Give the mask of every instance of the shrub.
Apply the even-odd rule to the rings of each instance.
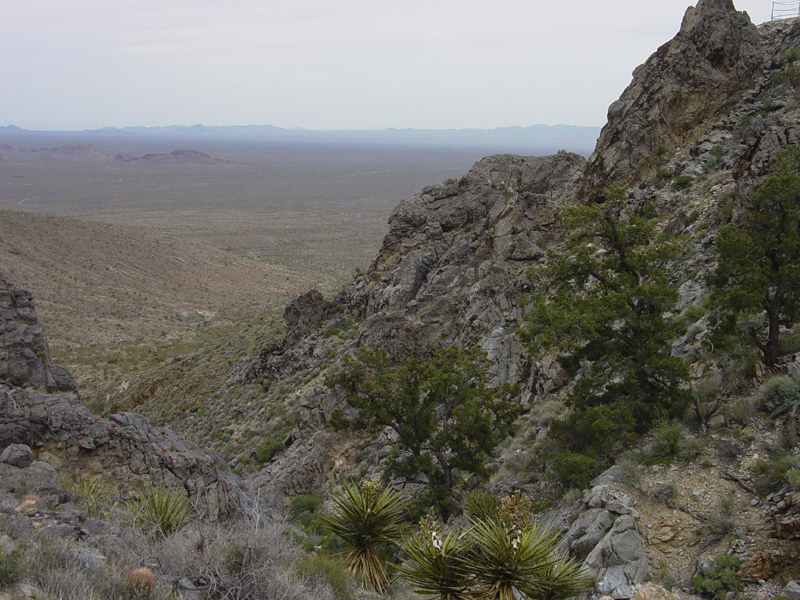
[[[708,598],[713,598],[717,600],[724,600],[729,592],[737,593],[739,587],[737,576],[737,570],[741,563],[740,559],[733,555],[723,555],[715,558],[711,564],[703,567],[693,580],[693,587],[700,594]]]
[[[800,458],[785,454],[777,453],[768,460],[760,460],[753,465],[752,472],[757,489],[763,493],[776,491],[789,482],[789,474],[795,469],[800,469]]]
[[[314,554],[302,557],[295,566],[298,573],[325,583],[330,586],[337,596],[346,600],[353,598],[350,585],[353,580],[352,576],[341,559],[335,556],[326,556]]]
[[[661,423],[652,430],[655,439],[654,452],[659,456],[664,456],[673,457],[677,455],[680,449],[683,438],[683,433],[679,424],[675,422],[668,422],[666,421]]]
[[[145,527],[158,531],[162,536],[167,537],[183,528],[192,518],[192,508],[187,498],[171,490],[158,486],[154,486],[146,491],[136,507],[136,522]]]
[[[284,451],[286,447],[282,442],[272,439],[262,441],[256,445],[253,451],[254,452],[256,461],[260,464],[264,464],[269,462],[278,454]]]
[[[20,555],[15,552],[0,552],[0,588],[10,587],[20,580],[22,574],[22,570],[19,564]]]
[[[559,454],[554,458],[552,468],[559,481],[566,487],[571,488],[577,488],[581,489],[586,487],[594,476],[599,473],[602,468],[601,462],[591,457],[573,452],[568,451]]]
[[[760,389],[761,407],[766,412],[771,412],[785,405],[794,403],[800,401],[800,387],[796,381],[788,376],[775,376],[766,381]]]
[[[678,190],[682,190],[686,189],[691,186],[692,178],[688,176],[682,175],[677,177],[673,185],[673,189]]]
[[[496,518],[499,505],[497,497],[490,493],[484,490],[473,490],[466,493],[463,501],[465,510],[471,519],[476,520],[488,520]]]

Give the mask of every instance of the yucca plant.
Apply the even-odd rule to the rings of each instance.
[[[135,507],[136,519],[139,524],[156,530],[166,537],[179,530],[189,523],[193,515],[192,507],[187,498],[169,489],[159,486],[153,486],[146,491]]]
[[[469,576],[465,568],[464,559],[467,548],[463,536],[454,531],[443,536],[441,524],[437,521],[432,507],[427,516],[420,521],[420,531],[413,536],[404,540],[401,549],[406,558],[398,568],[401,573],[415,588],[416,593],[432,597],[437,600],[465,600],[469,598],[468,585]]]
[[[591,584],[591,578],[585,576],[577,563],[559,555],[554,551],[558,541],[556,531],[540,531],[538,527],[530,524],[531,502],[517,490],[514,494],[503,498],[495,519],[472,520],[472,527],[468,532],[471,544],[465,560],[465,566],[472,575],[474,596],[483,600],[517,600],[520,596],[538,600],[563,600],[579,594],[587,590]]]
[[[377,482],[365,481],[360,487],[353,483],[345,484],[341,492],[332,498],[336,507],[335,511],[322,516],[323,526],[343,540],[350,548],[345,557],[347,568],[364,579],[367,585],[380,592],[384,591],[388,577],[386,571],[379,558],[378,550],[382,544],[393,543],[401,537],[402,531],[400,523],[405,507],[405,502],[398,493],[389,488],[383,489]]]
[[[470,520],[488,520],[497,518],[499,506],[499,502],[496,496],[484,490],[477,489],[466,493],[463,500],[464,508]]]

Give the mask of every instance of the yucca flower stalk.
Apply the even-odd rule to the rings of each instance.
[[[322,517],[323,525],[330,531],[340,537],[351,549],[345,554],[345,560],[349,570],[363,578],[367,585],[380,592],[384,591],[388,577],[386,571],[379,558],[377,551],[382,544],[393,543],[401,537],[402,533],[400,522],[402,514],[405,509],[405,503],[399,494],[388,488],[381,490],[379,484],[367,481],[360,487],[353,483],[345,484],[341,492],[332,497],[336,510]]]
[[[401,549],[406,558],[398,568],[402,574],[415,588],[416,593],[432,597],[436,600],[464,600],[470,598],[467,588],[468,575],[464,568],[464,555],[467,547],[462,536],[453,531],[444,536],[442,532],[442,526],[436,518],[433,506],[420,522],[420,529],[418,533],[404,540]]]
[[[471,541],[471,547],[465,559],[465,568],[471,573],[473,597],[483,600],[518,600],[520,596],[534,600],[564,600],[588,589],[592,580],[583,574],[578,565],[556,554],[557,534],[552,531],[540,531],[536,525],[521,530],[517,528],[509,529],[496,520],[474,522],[468,533]]]

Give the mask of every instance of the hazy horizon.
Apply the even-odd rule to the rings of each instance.
[[[147,0],[116,2],[43,0],[6,3],[0,26],[0,50],[4,58],[0,70],[0,113],[5,123],[36,131],[76,131],[109,127],[244,123],[268,123],[280,128],[332,131],[403,129],[491,129],[535,123],[598,126],[604,124],[607,108],[630,82],[632,71],[679,31],[687,0],[590,2],[554,3],[543,0],[389,0],[379,3],[362,0],[345,0],[334,5],[320,0],[301,0],[291,3],[255,0],[224,4],[211,0]],[[770,3],[764,0],[735,0],[738,10],[747,10],[755,24],[770,18]]]

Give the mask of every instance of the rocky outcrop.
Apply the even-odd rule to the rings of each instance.
[[[569,506],[545,516],[541,522],[542,527],[559,530],[563,536],[557,550],[582,562],[587,573],[595,579],[593,597],[608,596],[615,599],[630,598],[634,593],[636,586],[646,580],[649,574],[649,568],[643,544],[636,525],[639,515],[634,506],[634,500],[607,483],[596,483],[611,478],[612,473],[606,472],[595,481],[596,485],[587,492],[583,501],[576,506]]]
[[[33,449],[37,460],[31,465],[46,464],[48,470],[56,469],[60,476],[76,481],[102,477],[115,492],[135,491],[143,485],[156,484],[183,490],[201,513],[212,519],[224,518],[233,514],[244,499],[222,459],[179,438],[169,429],[154,428],[143,416],[125,413],[113,415],[106,419],[93,416],[78,398],[70,395],[36,393],[0,384],[0,447],[5,449],[0,460],[0,477],[5,483],[11,470],[28,472],[32,466],[21,467],[26,452],[18,452],[20,443]],[[14,479],[14,493],[28,493],[24,485],[32,483],[23,477]]]
[[[679,32],[674,39],[660,47],[646,62],[634,71],[632,82],[608,110],[608,121],[602,131],[596,148],[589,161],[578,194],[581,199],[591,201],[600,198],[605,187],[614,182],[633,184],[663,156],[663,149],[668,152],[691,143],[704,133],[710,117],[735,94],[752,86],[764,66],[764,59],[757,30],[745,12],[736,12],[732,0],[700,0],[696,6],[687,9]]]
[[[47,342],[42,326],[38,321],[32,296],[29,292],[10,283],[0,273],[0,380],[15,386],[30,387],[52,391],[77,391],[77,386],[74,379],[66,369],[52,365]]]

